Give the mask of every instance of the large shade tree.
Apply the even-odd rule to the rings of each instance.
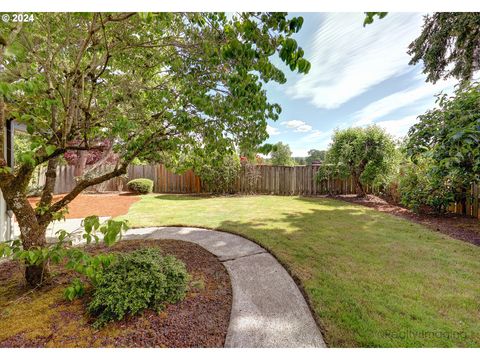
[[[34,22],[13,26],[8,23],[1,23],[0,61],[1,65],[0,132],[4,129],[5,121],[12,119],[25,124],[33,145],[14,169],[8,168],[0,145],[0,188],[9,207],[14,213],[19,225],[24,249],[46,246],[46,227],[61,215],[70,202],[86,188],[125,173],[130,162],[137,158],[155,158],[155,154],[168,153],[173,157],[197,149],[204,154],[232,151],[235,146],[249,147],[259,145],[267,138],[266,127],[268,119],[277,119],[280,108],[278,104],[269,103],[263,84],[270,81],[286,82],[285,74],[270,61],[276,53],[292,71],[308,72],[310,65],[303,57],[303,51],[291,36],[301,28],[303,18],[288,18],[287,13],[243,13],[229,17],[220,13],[173,13],[151,14],[119,13],[38,13]],[[102,139],[111,141],[118,160],[111,171],[91,177],[80,178],[72,191],[54,202],[52,193],[56,179],[55,171],[57,159],[69,151],[91,151]],[[30,205],[26,196],[27,186],[35,168],[47,164],[46,182],[39,202],[35,208]],[[29,284],[36,285],[42,280],[43,265],[26,266],[26,278]]]
[[[480,69],[480,12],[436,12],[425,16],[421,35],[410,44],[408,53],[412,56],[410,64],[415,65],[421,61],[424,66],[424,73],[427,74],[427,80],[434,83],[443,78],[454,77],[462,81],[466,81],[471,80],[474,73]]]
[[[480,70],[480,12],[434,12],[425,16],[421,34],[409,45],[408,54],[412,56],[410,63],[412,65],[422,62],[424,68],[423,72],[427,75],[427,81],[434,83],[443,78],[455,77],[462,82],[472,80],[475,73]],[[387,12],[365,12],[364,26],[373,22],[377,16],[381,19],[386,16]]]

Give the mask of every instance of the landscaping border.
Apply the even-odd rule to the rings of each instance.
[[[326,347],[321,333],[305,299],[295,282],[284,267],[266,250],[255,243],[243,237],[226,232],[201,228],[172,226],[129,229],[124,236],[124,240],[135,239],[169,239],[193,242],[203,247],[218,257],[230,273],[233,293],[233,300],[231,318],[226,340],[225,347]]]

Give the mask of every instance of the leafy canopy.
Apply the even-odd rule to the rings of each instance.
[[[427,80],[434,83],[440,79],[444,78],[453,77],[463,81],[471,79],[475,71],[480,70],[480,12],[450,13],[437,12],[430,15],[425,16],[424,23],[421,35],[410,44],[408,53],[413,56],[409,64],[414,65],[421,61],[424,65],[424,73],[427,74]]]
[[[26,155],[34,166],[57,153],[62,153],[72,148],[89,147],[91,142],[106,138],[116,140],[115,150],[125,161],[135,156],[153,157],[158,147],[178,153],[185,147],[201,147],[205,149],[231,148],[234,142],[249,145],[259,144],[267,137],[265,129],[267,119],[277,119],[280,105],[268,103],[262,84],[269,81],[286,82],[285,75],[269,59],[276,53],[293,70],[308,72],[310,65],[303,57],[303,52],[291,35],[299,30],[303,22],[302,18],[287,19],[286,13],[248,13],[236,15],[229,19],[223,14],[211,13],[203,14],[53,14],[36,14],[35,22],[24,24],[19,35],[9,48],[1,78],[3,95],[7,98],[9,115],[26,124],[36,146],[34,150]],[[80,144],[70,145],[78,139]]]
[[[396,150],[394,141],[386,131],[377,126],[373,125],[365,128],[355,127],[342,130],[336,130],[332,138],[332,143],[327,153],[326,163],[334,165],[335,170],[330,169],[329,172],[337,174],[342,177],[353,176],[355,181],[360,181],[361,185],[368,184],[378,184],[383,183],[387,175],[391,172],[394,163]]]
[[[96,178],[77,182],[77,187],[63,199],[52,205],[41,222],[48,222],[51,213],[59,210],[87,187],[124,173],[128,164],[135,159],[155,161],[168,154],[173,160],[186,153],[199,152],[206,158],[213,154],[233,152],[235,147],[250,148],[258,145],[267,139],[266,124],[269,119],[277,120],[281,107],[268,101],[264,84],[271,81],[284,84],[286,76],[271,60],[275,54],[293,71],[308,73],[311,64],[303,58],[304,51],[291,36],[302,28],[302,17],[288,18],[287,13],[242,13],[228,17],[221,13],[170,13],[148,14],[124,13],[37,13],[34,21],[16,29],[12,23],[0,23],[1,34],[17,34],[7,46],[2,65],[5,69],[0,74],[0,93],[6,101],[7,116],[25,124],[31,140],[31,149],[23,154],[23,165],[12,174],[3,171],[0,177],[2,190],[14,187],[22,194],[36,166],[57,158],[69,151],[91,150],[104,140],[110,140],[117,160],[114,171]],[[7,194],[7,201],[14,202]]]
[[[291,156],[293,154],[292,153],[288,144],[284,144],[281,142],[279,142],[275,144],[273,149],[271,153],[271,164],[273,165],[277,165],[290,166],[294,165],[294,162]]]
[[[412,56],[410,66],[422,62],[424,67],[423,71],[427,76],[427,81],[434,83],[441,79],[453,77],[462,81],[471,80],[475,72],[480,70],[480,21],[480,12],[435,12],[424,17],[424,22],[421,34],[409,46],[408,54]],[[381,19],[387,16],[386,12],[365,12],[364,26],[373,23],[376,15]]]
[[[315,161],[323,162],[325,160],[326,154],[326,150],[322,150],[312,149],[308,151],[308,156],[306,157],[306,161],[307,165],[310,165]]]
[[[472,182],[480,181],[480,83],[474,83],[457,87],[454,96],[441,95],[437,96],[437,107],[419,116],[419,122],[410,128],[407,144],[408,155],[415,161],[418,157],[427,157],[433,160],[430,175],[442,178],[451,186],[465,188],[470,186]]]

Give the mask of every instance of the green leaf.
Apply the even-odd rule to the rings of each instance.
[[[45,149],[47,156],[49,156],[53,154],[56,149],[56,146],[54,145],[47,145],[45,148]]]

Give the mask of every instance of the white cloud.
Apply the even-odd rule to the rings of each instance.
[[[283,125],[290,129],[293,129],[295,133],[296,132],[308,132],[312,130],[312,126],[311,126],[307,124],[303,121],[299,120],[289,120],[291,121],[286,121],[282,122]]]
[[[392,13],[382,20],[377,20],[373,24],[363,27],[364,13],[334,13],[325,15],[311,45],[306,44],[307,57],[312,63],[311,71],[307,75],[303,76],[291,87],[286,91],[295,98],[307,98],[316,106],[320,108],[335,108],[366,91],[373,86],[389,78],[400,75],[410,69],[408,63],[411,57],[406,53],[409,43],[417,37],[421,31],[422,19],[422,14]],[[308,48],[313,48],[313,54],[308,54]]]
[[[281,133],[279,129],[270,125],[267,124],[266,130],[270,137],[271,136],[277,135]]]
[[[419,121],[416,114],[411,116],[409,116],[399,119],[395,120],[391,120],[381,121],[376,123],[379,127],[383,128],[389,133],[394,136],[398,138],[404,137],[408,132],[409,128]]]
[[[354,114],[354,121],[353,126],[361,126],[371,124],[376,120],[401,108],[409,106],[411,107],[417,103],[417,107],[421,111],[425,110],[426,105],[432,105],[435,100],[435,95],[439,93],[443,90],[449,92],[457,81],[454,79],[450,79],[446,81],[438,81],[436,84],[426,83],[422,81],[416,86],[397,92],[371,103],[359,111]],[[418,104],[419,100],[423,103]]]
[[[309,149],[302,147],[304,148],[291,148],[293,158],[294,157],[304,157],[308,156],[308,151]]]
[[[314,130],[302,138],[301,137],[302,142],[309,142],[324,139],[325,137],[329,137],[331,134],[331,132],[325,132],[318,130]]]

